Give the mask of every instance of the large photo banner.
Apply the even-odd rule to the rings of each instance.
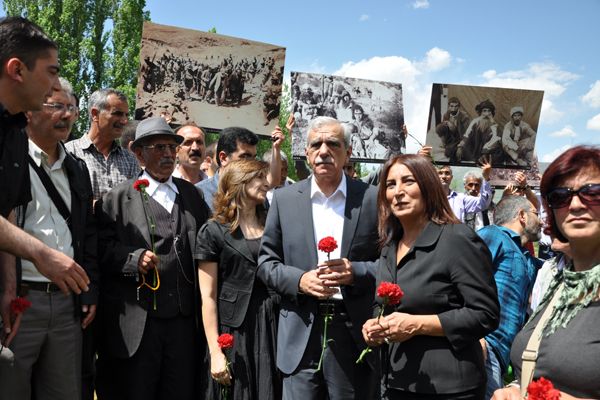
[[[402,133],[404,118],[402,92],[402,84],[385,82],[300,72],[291,72],[291,80],[292,112],[295,118],[295,123],[292,133],[292,153],[295,159],[305,158],[307,127],[316,116],[329,116],[338,119],[347,131],[351,133],[352,161],[375,162],[383,162],[389,158],[391,154],[399,154],[405,152],[405,139]]]
[[[436,163],[464,166],[477,165],[483,156],[491,160],[493,168],[531,169],[534,162],[534,151],[544,91],[445,84],[434,83],[432,89],[426,144],[432,147],[432,155]]]
[[[161,115],[174,124],[181,124],[192,121],[210,131],[217,131],[230,126],[242,126],[262,135],[268,135],[278,124],[285,54],[285,48],[278,46],[205,32],[144,22],[140,58],[141,62],[136,99],[136,120]]]

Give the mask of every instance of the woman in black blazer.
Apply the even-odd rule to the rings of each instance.
[[[434,167],[423,156],[403,155],[388,160],[382,170],[378,196],[379,232],[382,249],[376,283],[389,282],[398,284],[404,292],[400,305],[385,309],[385,317],[369,319],[362,328],[365,341],[372,347],[381,345],[382,373],[382,399],[484,399],[486,378],[482,348],[478,340],[497,327],[499,318],[499,307],[489,250],[473,231],[458,221],[451,209]],[[376,298],[376,316],[383,299]]]
[[[202,316],[210,357],[210,371],[212,378],[205,398],[219,399],[221,385],[231,385],[229,399],[262,399],[272,400],[281,398],[281,379],[275,364],[276,332],[278,309],[278,298],[269,292],[266,286],[256,279],[257,257],[264,226],[266,213],[264,205],[269,186],[266,178],[269,166],[266,162],[254,160],[242,160],[229,163],[221,173],[215,201],[215,213],[212,219],[203,226],[198,234],[195,258],[199,261],[198,272],[202,303]],[[234,338],[233,348],[225,352],[217,345],[217,337],[223,333],[231,333]],[[227,360],[232,364],[227,367]]]

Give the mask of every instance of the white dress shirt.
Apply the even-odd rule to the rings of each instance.
[[[318,250],[318,242],[325,237],[330,236],[336,240],[338,246],[329,256],[330,259],[336,259],[340,258],[344,221],[344,215],[347,191],[347,186],[345,174],[342,174],[342,178],[337,188],[331,196],[326,197],[316,183],[314,177],[311,178],[311,189],[310,193],[312,209],[315,242]],[[328,260],[327,253],[317,250],[319,264]],[[339,300],[343,299],[340,291],[331,297]]]
[[[150,182],[146,190],[147,194],[156,201],[171,214],[178,190],[171,177],[170,176],[166,182],[159,182],[153,178],[144,170],[139,179],[146,179]]]
[[[41,180],[33,168],[28,164],[30,174],[32,199],[28,204],[26,210],[23,230],[35,237],[51,248],[59,251],[71,258],[75,255],[72,244],[72,236],[67,223],[63,218],[48,194]],[[59,146],[59,157],[52,165],[48,165],[48,155],[39,148],[33,141],[29,140],[29,154],[37,165],[42,167],[48,175],[70,211],[71,205],[71,193],[68,178],[63,165],[66,154],[63,148]],[[22,259],[22,277],[24,281],[49,282],[47,278],[40,274],[33,264],[29,260]]]

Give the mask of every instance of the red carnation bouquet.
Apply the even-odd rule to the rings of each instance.
[[[527,400],[560,400],[560,390],[555,389],[551,381],[541,377],[540,379],[532,381],[527,388],[527,394],[528,392]]]
[[[220,335],[217,339],[218,347],[223,350],[229,349],[233,348],[234,342],[234,338],[231,334],[225,333]],[[225,385],[220,383],[221,391],[221,399],[227,400],[229,393],[229,385]],[[231,377],[230,367],[231,363],[226,357],[226,365],[227,371]]]
[[[390,305],[390,306],[399,304],[404,294],[402,290],[399,285],[389,282],[381,282],[377,290],[377,296],[383,299],[383,303],[380,309],[377,320],[378,324],[380,319],[383,316],[386,306]],[[363,362],[366,355],[372,351],[371,347],[366,347],[361,353],[356,361],[357,364]]]
[[[154,236],[156,225],[152,214],[147,209],[147,205],[149,201],[149,196],[146,189],[149,185],[149,181],[146,179],[138,179],[133,183],[133,188],[141,194],[143,202],[143,207],[150,230],[151,250],[156,255]],[[158,268],[154,268],[153,281],[152,285],[150,285],[146,282],[145,275],[141,273],[141,282],[137,289],[137,300],[139,300],[139,290],[146,285],[153,293],[153,309],[157,310],[156,293],[160,286],[160,278]]]

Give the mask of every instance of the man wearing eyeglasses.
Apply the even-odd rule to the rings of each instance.
[[[136,191],[134,184],[137,178],[126,181],[109,191],[96,204],[96,214],[98,219],[100,267],[102,284],[98,360],[97,393],[101,399],[193,399],[196,374],[196,358],[204,345],[196,325],[197,281],[193,258],[197,231],[208,218],[208,208],[194,185],[182,179],[172,177],[176,154],[183,137],[175,134],[163,118],[157,117],[141,121],[136,130],[136,137],[130,146],[144,169],[139,178],[149,181],[144,193]]]
[[[33,110],[40,111],[47,96],[60,87],[58,81],[59,66],[57,45],[36,25],[24,18],[18,17],[0,18],[0,193],[0,284],[6,296],[16,296],[19,275],[15,266],[15,256],[30,260],[40,272],[58,285],[66,293],[70,290],[79,293],[83,290],[88,290],[89,280],[84,271],[77,263],[63,253],[51,248],[14,225],[16,221],[14,208],[28,203],[31,199],[29,170],[27,166],[28,142],[23,129],[27,122],[24,112]],[[9,301],[2,301],[0,310],[3,324],[0,334],[0,341],[5,342],[8,336],[17,332],[14,328],[15,316],[10,313]],[[9,351],[0,346],[0,365]],[[0,378],[5,377],[0,370]]]
[[[18,334],[9,336],[7,344],[14,353],[16,377],[10,386],[0,385],[0,398],[26,399],[46,397],[50,386],[54,395],[65,400],[80,399],[82,328],[86,329],[95,316],[98,293],[96,250],[97,246],[97,235],[92,213],[92,191],[87,169],[84,162],[67,153],[62,144],[69,134],[73,123],[73,115],[76,111],[71,102],[71,85],[60,77],[62,89],[53,91],[40,110],[27,113],[29,123],[26,129],[29,141],[30,202],[18,210],[19,219],[25,231],[48,246],[75,260],[84,267],[91,280],[90,291],[79,296],[64,296],[57,285],[41,274],[29,260],[22,260],[22,293],[31,303],[31,308],[22,315]]]
[[[494,331],[481,340],[486,364],[487,378],[486,399],[491,398],[495,390],[503,387],[503,375],[507,370],[512,342],[517,334],[524,325],[529,305],[528,301],[539,269],[542,265],[541,260],[537,259],[525,248],[526,244],[540,240],[542,222],[539,217],[536,207],[526,197],[510,195],[503,198],[496,207],[494,217],[496,225],[489,225],[476,232],[484,240],[492,255],[495,279],[501,311],[499,327]]]
[[[98,200],[102,195],[120,183],[138,175],[140,168],[135,156],[120,146],[117,141],[121,138],[124,129],[128,122],[128,102],[125,94],[115,89],[108,88],[98,90],[91,95],[89,101],[89,110],[90,128],[87,134],[81,138],[67,143],[65,148],[86,162],[90,173],[94,196],[94,201]]]

